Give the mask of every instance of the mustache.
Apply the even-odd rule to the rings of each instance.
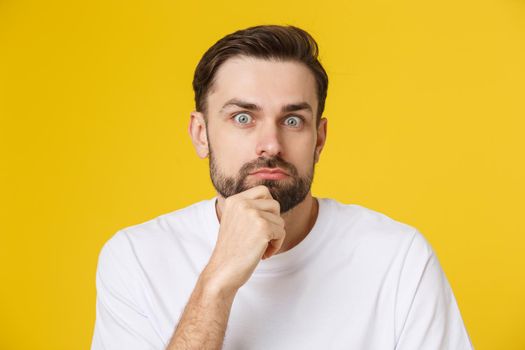
[[[241,168],[239,172],[241,178],[247,177],[250,173],[260,168],[281,168],[289,174],[296,177],[298,173],[296,167],[292,164],[287,162],[279,157],[272,157],[268,158],[260,157],[255,160],[251,162],[244,164]]]

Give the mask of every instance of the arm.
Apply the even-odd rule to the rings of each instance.
[[[206,271],[200,277],[184,311],[167,350],[186,349],[221,349],[230,312],[233,302],[235,294],[220,289],[215,287],[206,276]]]
[[[272,199],[268,189],[263,186],[258,186],[230,197],[225,202],[217,243],[208,264],[201,274],[169,345],[167,349],[220,349],[222,344],[229,315],[236,292],[250,277],[262,257],[270,257],[279,250],[284,239],[284,221],[279,215],[279,203]],[[97,270],[97,299],[96,320],[91,349],[98,350],[126,349],[128,350],[165,349],[165,339],[152,326],[146,311],[140,307],[139,296],[134,292],[140,289],[139,278],[135,272],[141,268],[135,265],[136,259],[125,232],[120,230],[103,248],[100,254]]]
[[[250,277],[261,258],[270,257],[279,250],[284,240],[284,221],[279,215],[279,203],[272,199],[268,189],[263,186],[258,186],[226,199],[217,242],[213,253],[208,264],[201,274],[192,293],[178,324],[167,350],[221,349],[233,301],[238,290]]]

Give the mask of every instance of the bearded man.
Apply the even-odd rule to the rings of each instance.
[[[326,141],[328,120],[323,115],[329,79],[318,58],[318,45],[309,33],[296,27],[268,25],[252,27],[227,35],[212,46],[203,56],[196,69],[193,83],[196,107],[190,118],[189,133],[198,156],[209,159],[211,180],[217,192],[216,196],[137,225],[120,230],[105,244],[100,254],[97,275],[97,313],[92,349],[397,349],[471,349],[471,345],[452,291],[431,247],[416,229],[361,206],[341,203],[333,199],[313,197],[310,190],[315,168]]]

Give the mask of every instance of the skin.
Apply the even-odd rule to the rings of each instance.
[[[228,59],[217,71],[214,84],[207,97],[207,124],[202,112],[192,111],[188,130],[198,156],[202,158],[208,157],[212,148],[216,167],[224,176],[235,177],[243,165],[261,158],[278,157],[296,168],[298,176],[305,177],[312,172],[326,141],[327,120],[323,118],[316,125],[317,101],[315,78],[306,66],[299,62],[267,60],[239,56]],[[218,193],[216,210],[220,225],[217,242],[209,261],[200,276],[167,349],[221,349],[231,307],[237,291],[250,277],[261,260],[289,250],[302,241],[314,225],[318,211],[318,203],[309,190],[305,198],[291,210],[281,213],[279,202],[273,198],[269,189],[261,185],[263,179],[250,174],[246,179],[247,190],[225,198]],[[283,106],[298,105],[302,108],[294,111],[283,112]],[[247,108],[243,102],[247,102],[259,108]],[[294,181],[291,176],[277,181]],[[240,118],[241,111],[249,115]],[[225,105],[234,100],[234,104]]]

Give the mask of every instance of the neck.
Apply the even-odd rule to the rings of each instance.
[[[285,222],[285,228],[286,236],[281,248],[276,254],[282,253],[292,248],[301,242],[308,234],[314,225],[316,221],[318,213],[318,200],[312,196],[310,191],[305,199],[292,209],[281,215]],[[222,210],[224,206],[224,198],[219,194],[217,193],[216,212],[219,222],[221,221]]]

